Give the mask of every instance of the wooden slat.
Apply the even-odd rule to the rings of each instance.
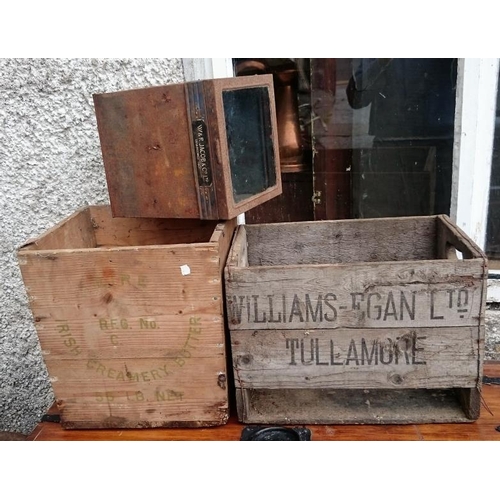
[[[221,275],[223,275],[229,253],[237,225],[237,219],[233,219],[217,224],[210,239],[210,243],[217,245],[219,257],[219,267]]]
[[[496,429],[500,424],[500,385],[483,384],[482,395],[483,402],[479,419],[472,423],[461,423],[406,425],[306,425],[311,431],[313,441],[390,441],[500,441],[500,433]],[[228,424],[217,427],[197,429],[178,428],[172,429],[157,428],[153,429],[113,429],[65,430],[59,423],[45,422],[40,423],[27,438],[31,441],[140,441],[236,441],[240,439],[241,433],[246,426],[237,420],[236,412],[232,411]],[[500,363],[488,362],[485,365],[485,376],[500,378]]]
[[[441,258],[448,258],[449,246],[451,246],[459,251],[463,253],[464,258],[468,259],[475,258],[487,259],[483,251],[457,226],[453,224],[448,216],[444,215],[440,215],[438,218],[438,231],[437,231],[439,246],[439,253],[441,254]]]
[[[20,266],[31,293],[31,305],[36,317],[37,327],[44,326],[45,320],[62,321],[86,320],[89,328],[99,327],[99,319],[153,317],[160,314],[174,317],[185,314],[207,314],[218,312],[220,307],[213,298],[221,299],[221,283],[213,281],[219,274],[219,260],[217,248],[208,243],[199,245],[164,247],[157,246],[97,250],[53,253],[35,252],[25,255],[26,264]],[[181,266],[189,266],[189,273],[183,276]],[[212,302],[203,299],[211,296]]]
[[[404,390],[357,390],[286,389],[280,390],[258,389],[237,389],[237,398],[241,399],[239,415],[242,422],[250,424],[297,425],[332,424],[395,424],[465,422],[470,421],[456,397],[453,390],[424,389]]]
[[[177,358],[188,347],[190,357],[209,357],[222,355],[221,342],[221,321],[214,321],[214,314],[218,314],[218,308],[215,303],[211,311],[192,310],[185,314],[178,314],[182,309],[169,311],[161,311],[161,303],[157,304],[158,310],[151,309],[151,314],[147,315],[137,307],[131,312],[126,302],[120,301],[120,314],[110,312],[114,309],[100,309],[102,313],[99,317],[84,314],[90,309],[79,310],[81,316],[61,319],[37,317],[37,328],[46,363],[56,364],[62,360],[77,360],[80,352],[87,352],[92,360],[117,360],[135,358],[144,360],[161,356],[169,360]],[[189,304],[184,304],[184,309],[190,309]],[[94,309],[97,315],[99,309]]]
[[[231,331],[232,353],[236,387],[255,389],[317,389],[321,388],[358,389],[396,389],[474,387],[481,381],[478,364],[479,346],[476,327],[460,327],[462,328],[378,329],[295,330]]]
[[[226,297],[228,304],[229,323],[231,330],[341,328],[395,328],[469,326],[479,326],[479,317],[483,307],[482,303],[484,268],[482,259],[473,259],[466,261],[415,261],[367,264],[290,266],[235,268],[229,267],[226,274]]]
[[[21,248],[20,253],[21,259],[24,251],[43,250],[76,249],[94,248],[96,245],[96,240],[94,230],[92,226],[89,214],[89,208],[86,207],[79,210],[65,219],[37,238],[29,241]]]
[[[247,234],[246,229],[244,225],[239,225],[236,229],[234,237],[234,241],[232,245],[228,256],[227,263],[228,267],[248,267],[248,253]]]
[[[409,218],[371,219],[302,222],[275,224],[249,225],[247,229],[249,266],[272,266],[304,264],[332,264],[339,263],[396,261],[436,259],[436,217],[407,217]]]
[[[58,361],[57,365],[47,363],[48,373],[57,373],[58,377],[52,377],[52,384],[61,413],[63,425],[72,428],[126,427],[163,427],[183,425],[187,426],[220,425],[227,420],[228,403],[226,389],[219,379],[220,373],[225,373],[223,352],[217,357],[182,357],[172,358],[142,359],[138,357],[119,360],[83,360],[81,365],[72,361]]]
[[[111,246],[111,247],[126,246],[160,245],[177,244],[187,244],[209,242],[217,225],[217,221],[205,221],[194,219],[117,218],[113,218],[109,206],[95,206],[90,208],[90,215],[96,238],[96,245],[100,247]]]

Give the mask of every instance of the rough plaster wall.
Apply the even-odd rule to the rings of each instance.
[[[118,60],[86,59],[0,59],[0,268],[2,285],[0,295],[0,431],[30,433],[53,401],[53,395],[41,352],[15,254],[17,248],[30,238],[38,236],[83,205],[109,202],[92,99],[93,93],[114,91],[184,81],[181,59],[138,59]]]
[[[485,316],[485,359],[490,360],[500,361],[500,304],[496,303],[492,303],[487,308]]]

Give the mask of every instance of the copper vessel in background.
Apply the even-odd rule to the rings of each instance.
[[[299,120],[297,92],[298,82],[298,71],[293,62],[272,68],[262,60],[255,59],[239,62],[235,68],[235,76],[241,76],[272,73],[273,77],[277,118],[278,136],[281,169],[282,173],[293,173],[305,171],[306,167],[304,159]]]

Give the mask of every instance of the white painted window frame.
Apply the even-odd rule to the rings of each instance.
[[[458,60],[457,90],[455,124],[455,136],[453,156],[453,171],[451,205],[451,218],[483,249],[485,248],[491,166],[495,121],[499,63],[499,58],[463,58]],[[234,76],[232,58],[207,58],[205,59],[183,59],[185,77],[186,81]],[[500,303],[500,273],[490,273],[488,283],[488,301]],[[244,213],[238,217],[238,223],[244,223]]]
[[[200,58],[196,59],[183,59],[184,76],[186,81],[191,81],[215,78],[222,78],[234,76],[233,64],[231,58],[207,58],[203,59]]]
[[[499,58],[467,58],[458,60],[457,90],[455,124],[455,136],[453,158],[453,177],[452,184],[451,217],[483,250],[485,247],[492,157],[495,122],[499,64]],[[489,272],[487,302],[500,302],[500,281],[498,272]]]

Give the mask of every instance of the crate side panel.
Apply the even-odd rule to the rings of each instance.
[[[39,316],[40,320],[50,317],[54,320],[93,318],[93,322],[102,318],[154,316],[164,314],[174,317],[192,312],[210,314],[220,310],[216,302],[221,299],[221,286],[219,278],[219,259],[216,247],[208,244],[201,246],[160,247],[124,249],[108,249],[86,252],[30,253],[21,267],[26,284],[30,291],[32,309],[42,312]],[[208,296],[212,298],[211,302],[205,300]]]
[[[219,263],[219,268],[222,277],[224,275],[224,271],[231,247],[232,242],[234,237],[237,225],[237,219],[232,219],[230,220],[218,223],[211,237],[210,242],[218,247],[218,253],[220,258]]]
[[[226,297],[228,308],[230,330],[342,328],[396,328],[456,326],[479,326],[481,315],[484,311],[483,295],[484,267],[482,259],[473,259],[466,261],[429,261],[313,266],[290,266],[259,268],[236,268],[228,266],[226,277]]]
[[[248,267],[248,249],[246,233],[246,229],[244,225],[238,225],[235,231],[233,240],[229,251],[225,273],[226,279],[229,279],[229,274],[230,270],[236,267]]]
[[[86,352],[90,358],[95,360],[108,359],[127,359],[135,357],[143,359],[162,357],[170,362],[184,356],[201,359],[222,356],[221,345],[221,321],[215,315],[222,316],[217,312],[201,312],[194,309],[178,315],[167,310],[154,314],[111,316],[58,318],[35,316],[36,327],[46,361],[74,360],[77,353]],[[136,309],[135,314],[144,312]]]
[[[474,387],[481,381],[478,370],[479,342],[475,327],[461,327],[457,328],[371,329],[301,330],[231,331],[231,341],[236,387],[256,389],[300,389],[333,388],[356,389],[396,389]]]
[[[270,266],[304,264],[320,264],[362,262],[371,262],[436,259],[436,219],[432,217],[414,217],[410,218],[303,222],[283,224],[247,225],[249,252],[249,261],[251,266]]]
[[[134,246],[153,245],[186,244],[209,242],[217,223],[213,221],[204,221],[193,219],[120,218],[112,217],[110,208],[106,206],[90,208],[91,219],[96,235],[96,242],[98,247],[109,246]]]
[[[221,356],[217,358],[178,358],[175,363],[162,357],[150,359],[135,357],[127,359],[80,360],[76,362],[68,360],[59,360],[56,365],[48,362],[49,373],[57,373],[59,376],[52,376],[52,382],[63,425],[69,427],[84,427],[92,421],[92,427],[167,427],[178,423],[189,422],[202,424],[221,425],[227,421],[228,413],[228,401],[225,387],[219,379],[221,373],[225,372],[225,359]]]
[[[486,260],[486,255],[470,237],[459,227],[453,223],[447,214],[438,216],[437,236],[439,251],[443,254],[443,242],[454,247],[463,254],[464,258],[468,259],[473,258],[481,258]]]
[[[216,393],[206,392],[213,404],[220,408],[222,400],[228,396],[224,382],[217,388],[217,377],[226,375],[220,260],[217,245],[205,244],[178,247],[115,249],[74,252],[51,253],[49,258],[43,253],[30,252],[21,267],[45,360],[51,377],[55,380],[66,381],[70,388],[80,380],[87,381],[91,375],[108,384],[121,384],[124,389],[131,383],[126,374],[144,374],[142,383],[159,382],[163,373],[184,369],[184,377],[171,390],[184,393],[189,401],[191,373],[206,365],[213,368],[207,384],[215,385]],[[161,420],[175,422],[176,414],[168,417],[165,410]],[[153,421],[150,413],[145,413],[141,421]],[[126,359],[135,359],[135,363],[129,363],[125,369]],[[75,414],[78,414],[78,403],[74,404]],[[193,420],[200,421],[199,415],[193,415]],[[215,421],[212,414],[205,421]]]
[[[271,424],[278,425],[301,424],[406,424],[470,422],[474,420],[466,416],[453,390],[380,390],[376,391],[354,390],[326,390],[322,389],[310,390],[257,390],[237,389],[240,408],[239,420],[248,424]]]
[[[96,244],[95,234],[91,222],[88,208],[84,208],[71,215],[39,237],[28,242],[20,251],[21,253],[39,250],[81,249],[94,248]]]

